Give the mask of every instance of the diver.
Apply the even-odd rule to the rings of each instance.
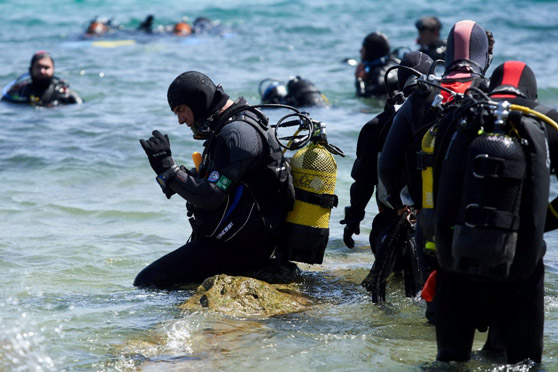
[[[32,57],[29,68],[29,72],[22,75],[5,87],[3,91],[2,100],[17,103],[29,104],[35,106],[56,106],[62,104],[79,104],[83,102],[82,98],[74,91],[70,89],[69,84],[65,81],[55,76],[54,60],[48,52],[44,51],[40,51],[35,53]]]
[[[154,130],[152,138],[140,142],[148,157],[151,166],[157,175],[156,179],[167,199],[176,194],[185,199],[193,234],[182,247],[160,258],[142,270],[135,279],[134,285],[144,287],[171,288],[187,283],[198,283],[211,276],[221,273],[232,275],[246,274],[256,269],[261,269],[271,263],[280,228],[288,212],[294,204],[294,193],[290,168],[271,129],[267,124],[267,118],[258,110],[248,105],[242,96],[233,102],[220,85],[216,86],[210,78],[198,71],[189,71],[181,74],[169,85],[167,96],[170,108],[177,117],[179,124],[185,124],[193,131],[195,139],[204,140],[204,150],[197,168],[188,169],[177,165],[173,159],[168,136]]]
[[[187,17],[183,17],[183,19],[179,22],[175,23],[172,28],[172,33],[173,35],[182,37],[189,36],[193,33],[193,29],[191,25],[187,22]]]
[[[475,330],[478,326],[478,319],[485,323],[484,331],[488,325],[488,336],[483,351],[503,355],[509,365],[529,359],[537,363],[541,363],[543,346],[544,308],[544,266],[543,259],[546,249],[543,234],[548,202],[548,159],[554,169],[558,160],[558,130],[547,122],[524,115],[517,115],[513,130],[523,139],[523,147],[527,164],[523,184],[523,192],[518,203],[519,214],[515,251],[508,276],[504,279],[487,281],[454,272],[445,267],[438,270],[439,284],[436,291],[437,315],[436,331],[438,347],[437,359],[444,361],[461,361],[469,359]],[[555,121],[558,120],[558,112],[540,104],[537,100],[537,85],[535,75],[525,63],[517,61],[507,61],[496,68],[491,76],[488,95],[492,101],[509,103],[531,109],[546,115]],[[506,192],[505,205],[511,205],[511,193]],[[547,152],[546,137],[550,151],[550,160],[546,157]],[[510,170],[518,169],[509,159]],[[502,223],[492,219],[484,219],[490,223]],[[475,215],[471,214],[468,220],[474,222]],[[505,229],[501,228],[499,233],[502,239]],[[506,142],[506,152],[512,147]],[[508,178],[506,182],[513,182],[513,178]],[[495,193],[503,191],[499,186]],[[534,151],[538,148],[537,157]]]
[[[445,57],[445,53],[447,46],[446,40],[440,39],[440,32],[442,28],[442,25],[438,18],[433,16],[434,17],[421,17],[415,24],[418,34],[416,42],[419,46],[419,51],[420,51],[430,56],[434,61],[439,60],[443,60]]]
[[[357,141],[356,158],[352,168],[351,175],[354,181],[350,189],[350,206],[345,207],[345,218],[339,222],[345,225],[343,236],[344,243],[348,248],[353,248],[355,244],[352,236],[360,234],[360,223],[365,215],[365,209],[376,188],[376,201],[379,212],[374,219],[369,239],[373,254],[377,258],[388,228],[392,225],[397,218],[397,214],[380,200],[380,185],[378,185],[378,157],[382,149],[387,134],[397,111],[406,98],[418,88],[417,83],[418,77],[411,70],[399,67],[397,72],[398,82],[398,92],[392,97],[387,99],[384,111],[365,124],[361,130]],[[433,63],[429,56],[418,51],[414,51],[406,54],[399,65],[409,67],[421,74],[428,74]],[[415,287],[421,285],[422,279],[417,283],[412,283]],[[398,267],[402,267],[401,263]]]
[[[141,31],[149,34],[153,33],[153,29],[154,17],[153,15],[149,14],[140,24],[137,28],[137,31]]]
[[[352,235],[360,233],[360,222],[364,219],[366,207],[376,188],[376,200],[380,214],[389,208],[379,199],[378,180],[378,157],[381,152],[388,132],[397,111],[406,98],[417,89],[417,76],[407,69],[399,68],[397,72],[399,93],[396,98],[388,99],[383,112],[372,119],[363,126],[358,136],[356,151],[356,158],[352,168],[351,175],[354,181],[350,189],[350,206],[345,208],[345,217],[340,223],[345,224],[343,240],[346,246],[350,248],[354,248],[354,241]],[[432,58],[416,50],[405,55],[400,64],[402,66],[408,66],[423,74],[428,74],[433,63]],[[371,241],[371,247],[376,246]],[[374,232],[371,230],[371,237]]]
[[[197,35],[209,34],[214,35],[221,35],[224,33],[224,29],[220,23],[211,21],[208,17],[200,16],[195,19],[192,25],[193,27],[193,33]]]
[[[296,76],[289,79],[286,85],[282,82],[272,79],[265,79],[260,82],[259,89],[262,104],[272,103],[277,104],[284,104],[296,107],[311,107],[316,106],[320,107],[330,105],[327,99],[310,80],[301,78],[300,76]],[[264,90],[263,88],[265,83],[268,83]]]
[[[431,127],[440,114],[440,110],[432,104],[439,93],[445,106],[454,101],[454,96],[448,92],[463,93],[471,87],[481,87],[486,90],[489,85],[484,75],[490,63],[488,52],[489,42],[486,32],[478,23],[471,21],[460,21],[453,26],[449,34],[445,60],[445,71],[439,83],[442,89],[423,84],[424,89],[419,89],[406,100],[394,119],[379,160],[379,176],[386,190],[385,204],[402,214],[409,206],[401,200],[400,191],[406,185],[418,216],[416,231],[417,252],[424,282],[437,267],[435,252],[428,243],[433,238],[424,238],[433,229],[427,229],[431,224],[425,223],[425,218],[432,215],[423,210],[423,181],[421,171],[425,164],[429,164],[428,159],[419,158],[423,136]],[[426,317],[431,324],[435,323],[435,305],[427,302]],[[405,173],[405,184],[401,184],[401,172]],[[417,169],[419,161],[421,169]]]
[[[386,35],[380,32],[374,32],[367,35],[363,41],[360,51],[361,61],[357,66],[355,72],[355,84],[357,97],[363,97],[384,98],[387,94],[384,80],[384,76],[387,69],[400,63],[400,61],[390,51],[390,44]],[[397,74],[393,71],[388,77],[388,88],[392,91],[397,90]]]
[[[95,16],[89,23],[84,34],[85,37],[96,37],[105,36],[109,34],[112,34],[122,29],[122,26],[114,22],[112,18],[109,19],[102,17]]]

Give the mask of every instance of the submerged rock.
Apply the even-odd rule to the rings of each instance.
[[[312,299],[296,290],[293,285],[277,284],[272,284],[256,279],[248,277],[220,274],[207,279],[197,288],[196,293],[180,307],[186,310],[200,310],[204,308],[234,317],[247,318],[266,318],[278,315],[303,311],[309,308],[313,303]]]

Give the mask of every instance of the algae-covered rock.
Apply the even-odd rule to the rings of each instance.
[[[240,276],[231,276],[223,274],[209,277],[197,288],[196,293],[181,306],[185,310],[199,310],[204,308],[234,317],[247,318],[265,318],[277,315],[303,311],[309,308],[313,303],[309,297],[300,293],[292,286],[281,284],[271,284],[252,278]]]

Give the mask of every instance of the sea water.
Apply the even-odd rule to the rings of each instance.
[[[343,62],[347,58],[358,58],[362,40],[368,32],[383,31],[394,46],[416,50],[414,21],[424,15],[437,15],[444,24],[444,37],[457,20],[473,19],[494,33],[496,41],[492,69],[507,59],[526,61],[537,75],[541,102],[558,107],[558,66],[556,62],[558,2],[554,1],[356,1],[313,0],[277,1],[150,1],[62,0],[56,1],[0,0],[0,85],[4,85],[26,71],[33,52],[48,49],[55,59],[57,75],[64,79],[85,99],[85,104],[53,108],[29,108],[0,102],[0,371],[516,371],[529,371],[531,364],[508,366],[478,353],[487,334],[477,334],[472,361],[464,364],[436,364],[435,330],[424,321],[425,302],[405,297],[401,285],[389,286],[387,303],[375,306],[360,284],[374,262],[367,239],[376,208],[371,202],[352,251],[342,242],[343,207],[349,204],[350,173],[359,129],[382,109],[382,103],[355,98],[354,67]],[[329,242],[323,265],[304,266],[304,291],[318,300],[310,311],[258,321],[228,318],[204,312],[184,313],[178,307],[194,290],[150,291],[132,287],[134,276],[150,262],[182,245],[191,233],[181,198],[167,200],[161,192],[138,141],[157,129],[168,134],[176,161],[191,166],[191,153],[202,149],[186,127],[178,125],[166,102],[166,89],[175,76],[186,70],[202,70],[234,97],[243,96],[251,103],[259,103],[258,83],[267,77],[285,81],[294,74],[311,80],[328,98],[332,107],[309,109],[312,118],[326,123],[329,140],[347,154],[336,158],[339,167],[336,190],[340,205],[332,211]],[[180,39],[168,36],[140,37],[123,33],[112,38],[113,43],[96,43],[79,37],[94,16],[109,17],[131,31],[150,13],[159,25],[205,16],[221,23],[223,34]],[[558,371],[558,241],[556,233],[547,234],[544,350],[543,363],[531,370]],[[265,111],[274,121],[280,117],[275,111]],[[553,182],[552,196],[558,192]]]

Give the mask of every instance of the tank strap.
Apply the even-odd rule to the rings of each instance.
[[[224,126],[233,120],[245,122],[253,126],[260,134],[268,130],[268,118],[255,108],[246,104],[244,99],[239,98],[234,103],[234,105],[227,109],[219,118],[217,122],[214,126],[214,130],[215,134],[218,134]],[[249,111],[253,116],[247,114]]]
[[[428,168],[429,167],[433,167],[434,165],[434,154],[432,153],[425,153],[425,152],[421,150],[416,153],[416,159],[417,163],[416,168],[418,170],[424,170]]]
[[[486,154],[480,154],[475,157],[473,168],[473,175],[478,178],[483,178],[487,177],[496,178],[523,179],[525,175],[526,165],[524,161],[505,159],[496,157],[492,157]]]
[[[502,211],[489,207],[483,207],[476,204],[471,204],[466,207],[464,224],[470,227],[487,227],[485,226],[500,228],[506,230],[512,230],[517,231],[519,227],[519,216],[508,212]]]
[[[338,199],[337,195],[333,194],[318,194],[314,193],[295,187],[295,195],[296,199],[308,203],[318,205],[324,208],[332,209],[333,207],[337,207],[338,203]]]

